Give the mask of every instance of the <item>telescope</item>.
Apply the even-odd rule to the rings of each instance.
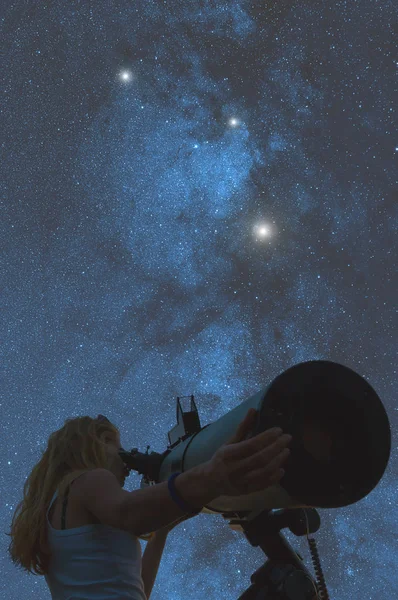
[[[376,392],[364,378],[346,366],[331,361],[317,360],[299,363],[282,372],[265,387],[214,422],[202,427],[193,394],[190,398],[190,410],[184,411],[177,396],[176,424],[168,433],[169,444],[164,452],[140,453],[137,448],[119,453],[127,468],[142,474],[141,488],[165,481],[175,472],[183,472],[209,460],[219,448],[231,438],[251,407],[257,411],[256,422],[246,440],[276,426],[292,436],[289,456],[284,465],[285,474],[278,483],[256,492],[234,497],[220,496],[204,507],[201,512],[221,515],[233,530],[243,533],[251,545],[260,547],[269,559],[251,577],[251,585],[237,600],[327,600],[329,596],[323,575],[315,540],[308,535],[320,529],[320,518],[316,508],[338,508],[353,504],[364,498],[377,486],[388,464],[391,448],[391,434],[389,420],[383,405]],[[307,535],[315,574],[315,579],[304,565],[303,560],[279,531],[286,527],[297,536]]]

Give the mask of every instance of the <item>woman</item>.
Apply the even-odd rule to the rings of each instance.
[[[54,600],[65,600],[73,594],[88,598],[108,598],[146,600],[152,589],[154,578],[146,586],[141,571],[142,566],[141,547],[137,537],[128,532],[103,524],[93,515],[88,513],[81,501],[81,481],[85,473],[94,469],[103,468],[112,471],[122,487],[129,473],[118,453],[120,449],[120,434],[118,429],[100,414],[96,419],[87,416],[66,420],[63,427],[50,435],[47,448],[29,476],[24,486],[24,497],[17,507],[12,521],[9,551],[12,561],[32,573],[44,575]],[[167,533],[171,528],[165,528],[164,536],[156,532],[161,549],[147,546],[148,555],[156,556],[158,566]],[[139,538],[147,540],[157,536],[150,534]]]
[[[63,428],[50,436],[47,450],[30,475],[24,487],[24,499],[18,506],[12,522],[10,553],[14,562],[45,577],[54,600],[85,599],[146,600],[152,589],[168,531],[181,521],[197,515],[216,498],[223,495],[237,496],[261,490],[280,481],[285,471],[279,467],[287,460],[291,435],[282,435],[282,430],[274,428],[248,439],[256,418],[256,411],[250,409],[232,437],[216,451],[210,461],[181,473],[173,473],[168,481],[129,493],[121,489],[127,471],[119,455],[120,438],[118,429],[101,415],[95,420],[88,417],[67,420]],[[145,550],[141,566],[140,533],[155,531]],[[69,517],[65,512],[70,487]],[[174,481],[177,476],[180,482],[177,490]]]

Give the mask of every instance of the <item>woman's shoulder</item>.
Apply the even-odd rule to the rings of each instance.
[[[62,478],[57,487],[59,496],[63,496],[65,493],[67,488],[72,485],[75,481],[79,479],[81,481],[86,474],[94,470],[91,468],[89,469],[84,469],[74,470],[68,473]],[[74,488],[78,487],[75,483]]]

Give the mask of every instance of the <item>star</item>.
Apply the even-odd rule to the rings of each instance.
[[[125,70],[121,72],[120,71],[119,78],[123,81],[129,81],[132,79],[132,75],[131,71]]]
[[[240,123],[238,119],[233,117],[229,121],[229,125],[232,127],[237,127],[239,124]]]
[[[255,235],[258,239],[262,239],[269,238],[271,234],[271,227],[264,223],[259,224],[255,225],[254,229],[254,233]]]

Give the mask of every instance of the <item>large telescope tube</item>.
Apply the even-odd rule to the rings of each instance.
[[[251,407],[258,409],[258,419],[250,437],[278,425],[293,437],[290,447],[291,453],[284,466],[285,474],[279,483],[261,491],[236,497],[220,496],[203,508],[202,512],[213,513],[240,512],[269,509],[306,507],[335,508],[349,505],[357,502],[369,494],[376,486],[382,477],[389,460],[391,445],[391,435],[388,417],[381,401],[369,383],[354,371],[338,363],[320,360],[300,363],[288,369],[278,376],[265,388],[242,403],[222,417],[179,443],[166,454],[160,466],[157,483],[165,481],[176,471],[185,471],[209,460],[220,446],[229,440]]]

